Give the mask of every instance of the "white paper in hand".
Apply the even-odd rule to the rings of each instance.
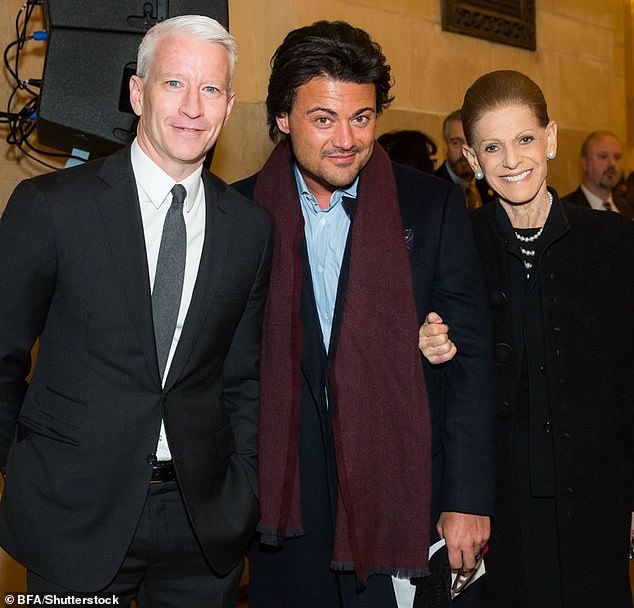
[[[416,587],[410,583],[409,579],[405,579],[392,577],[392,581],[398,608],[413,608]],[[441,539],[429,547],[429,559],[440,549],[446,544],[444,539]],[[484,560],[481,560],[477,571],[467,586],[469,586],[486,572]],[[452,585],[455,580],[457,574],[452,572]]]

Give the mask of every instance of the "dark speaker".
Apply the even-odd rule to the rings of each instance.
[[[129,105],[128,82],[131,75],[135,73],[138,46],[146,30],[158,21],[174,16],[188,14],[199,14],[212,17],[228,28],[228,0],[109,0],[88,3],[84,0],[45,0],[44,4],[48,35],[48,42],[37,119],[38,139],[42,144],[68,152],[75,148],[88,151],[92,158],[108,154],[130,142],[133,138],[136,119]]]

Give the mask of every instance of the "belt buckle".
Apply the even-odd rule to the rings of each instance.
[[[150,484],[156,484],[174,480],[176,479],[172,461],[169,461],[159,461],[152,465],[152,476],[150,480]]]

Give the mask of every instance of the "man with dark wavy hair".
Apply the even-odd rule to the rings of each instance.
[[[375,142],[376,119],[390,103],[391,71],[378,44],[364,31],[346,23],[322,21],[290,32],[273,57],[267,102],[269,133],[279,143],[259,173],[237,185],[269,212],[275,230],[270,291],[265,316],[261,372],[260,465],[261,537],[250,553],[250,606],[254,608],[388,608],[397,606],[391,575],[404,578],[425,576],[432,524],[447,541],[452,565],[471,569],[488,537],[493,488],[491,369],[486,298],[461,190],[455,185],[392,162]],[[436,370],[421,361],[417,337],[425,312],[442,309],[461,349],[449,364]],[[432,359],[454,345],[447,343],[424,353]]]

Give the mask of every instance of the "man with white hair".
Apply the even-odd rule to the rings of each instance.
[[[231,86],[236,54],[233,39],[219,23],[205,16],[184,16],[167,20],[151,28],[140,45],[137,75],[130,80],[130,100],[139,121],[135,142],[110,157],[25,181],[15,189],[0,224],[0,454],[6,482],[0,510],[0,545],[27,568],[28,593],[63,597],[118,598],[118,605],[219,608],[234,605],[243,565],[243,554],[257,522],[257,437],[260,330],[268,280],[270,226],[265,213],[203,169],[204,159],[230,114],[234,98]],[[37,337],[40,344],[38,361],[29,386],[30,350]]]

